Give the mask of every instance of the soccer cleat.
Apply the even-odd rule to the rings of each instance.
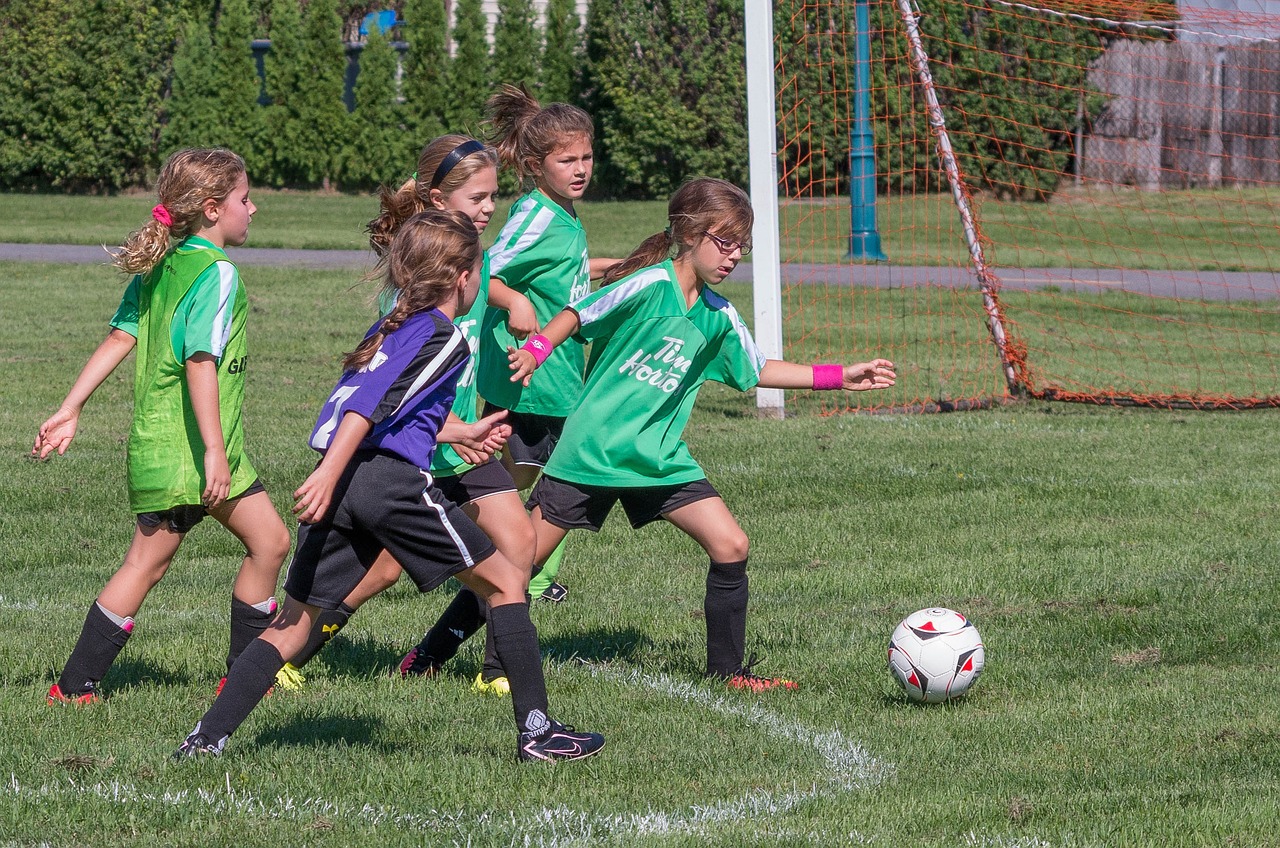
[[[436,676],[442,668],[433,658],[426,654],[418,647],[413,647],[401,660],[398,667],[398,671],[401,678],[417,677],[430,678]]]
[[[202,733],[197,730],[188,736],[171,757],[175,760],[181,760],[185,758],[206,755],[216,757],[221,756],[226,740],[226,736],[217,743],[212,742]]]
[[[543,592],[538,599],[555,603],[559,603],[564,600],[568,593],[567,588],[557,582],[552,582]]]
[[[598,753],[604,746],[605,740],[602,734],[576,731],[573,727],[562,725],[551,719],[548,728],[540,733],[534,734],[521,734],[518,743],[518,758],[523,761],[552,761],[582,759]]]
[[[101,698],[93,689],[77,695],[68,695],[63,693],[59,686],[56,682],[50,688],[47,694],[47,701],[48,705],[62,704],[85,705],[101,702]]]
[[[757,693],[776,689],[794,690],[798,689],[798,683],[789,679],[774,677],[765,677],[754,673],[753,668],[757,661],[755,654],[736,671],[724,679],[729,688],[752,691]]]
[[[479,694],[492,695],[501,697],[510,696],[510,687],[508,679],[504,676],[495,678],[489,681],[485,681],[481,671],[477,676],[471,688],[473,692]]]
[[[291,663],[286,663],[277,673],[275,677],[275,685],[280,687],[282,690],[295,691],[301,691],[304,687],[306,679],[299,669]]]

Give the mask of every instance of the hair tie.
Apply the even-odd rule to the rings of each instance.
[[[162,203],[152,208],[152,215],[153,219],[168,228],[172,228],[173,224],[173,220],[170,212]]]
[[[472,138],[456,147],[443,159],[433,175],[430,185],[430,189],[437,188],[450,171],[463,159],[472,154],[484,150],[485,144]]]
[[[663,231],[664,234],[668,239],[673,238],[673,227],[669,224]]]
[[[418,172],[415,170],[412,174],[410,179],[416,183],[418,179]]]

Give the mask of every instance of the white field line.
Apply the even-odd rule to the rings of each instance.
[[[837,731],[819,731],[786,718],[758,704],[716,694],[704,685],[600,665],[585,666],[591,675],[631,686],[643,686],[670,698],[733,717],[788,742],[812,746],[822,761],[808,788],[772,791],[753,791],[739,797],[676,810],[651,810],[641,813],[599,814],[558,807],[534,811],[484,814],[437,810],[409,812],[374,804],[343,804],[321,799],[258,795],[231,787],[229,776],[221,789],[145,791],[122,781],[83,783],[72,778],[35,787],[22,786],[14,774],[0,789],[0,793],[34,802],[53,797],[82,794],[120,805],[202,806],[213,815],[241,814],[312,823],[317,819],[349,821],[410,832],[433,832],[452,837],[454,845],[466,845],[483,832],[510,838],[510,844],[554,848],[598,842],[603,839],[624,840],[629,836],[699,835],[756,816],[774,817],[788,812],[804,803],[871,786],[892,774],[892,768]],[[783,828],[773,835],[783,843],[827,841],[833,838],[845,845],[870,841],[858,833],[796,832]]]

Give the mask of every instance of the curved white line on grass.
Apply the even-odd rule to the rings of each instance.
[[[262,797],[232,788],[228,774],[225,790],[213,791],[208,789],[150,792],[119,782],[83,784],[69,777],[65,782],[24,789],[13,774],[1,794],[37,799],[62,795],[87,794],[115,804],[201,805],[215,814],[235,813],[308,822],[320,817],[421,832],[451,833],[467,845],[477,832],[499,832],[524,844],[559,848],[604,839],[624,839],[629,836],[697,835],[752,816],[785,814],[805,802],[829,797],[832,791],[845,792],[872,786],[893,773],[892,767],[837,731],[819,731],[786,718],[756,703],[714,693],[707,685],[614,669],[605,665],[587,665],[591,675],[633,687],[643,686],[666,696],[746,721],[767,733],[814,748],[824,763],[811,788],[786,792],[753,791],[736,798],[674,811],[652,810],[642,813],[599,814],[560,808],[521,813],[471,815],[461,811],[405,812],[373,804],[341,805],[320,798]],[[786,844],[830,838],[830,833],[782,831],[773,835]],[[869,839],[857,832],[838,835],[843,844],[865,843]]]

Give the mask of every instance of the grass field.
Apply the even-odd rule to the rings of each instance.
[[[1280,247],[1280,207],[1272,189],[1173,192],[1065,193],[1050,203],[1003,202],[978,197],[977,208],[983,233],[989,243],[988,262],[1019,267],[1097,267],[1274,271]],[[103,197],[76,197],[61,195],[0,194],[0,242],[118,245],[128,231],[146,221],[155,197],[147,193]],[[375,197],[365,194],[325,194],[254,189],[253,197],[260,210],[253,224],[250,246],[319,249],[364,249],[363,227],[378,211]],[[964,265],[969,257],[956,211],[947,193],[907,198],[883,197],[877,203],[878,227],[890,262],[907,265]],[[849,210],[847,197],[785,203],[781,210],[781,254],[784,261],[841,262],[848,248]],[[594,257],[622,256],[665,225],[665,202],[583,202],[579,207]],[[496,219],[504,221],[509,198],[501,203]]]
[[[93,398],[69,455],[43,464],[27,458],[31,440],[105,330],[120,285],[98,268],[0,263],[3,452],[7,465],[0,486],[0,845],[766,846],[1278,846],[1273,800],[1280,789],[1280,691],[1276,679],[1279,413],[1168,413],[1031,403],[954,416],[853,416],[757,421],[752,397],[708,385],[686,436],[753,541],[749,649],[766,656],[761,670],[795,675],[799,693],[731,694],[701,680],[703,561],[694,544],[666,526],[634,533],[615,515],[600,535],[574,534],[562,579],[572,592],[562,606],[535,606],[556,716],[608,736],[608,747],[594,760],[545,768],[516,764],[509,704],[470,695],[480,647],[472,644],[441,679],[404,684],[386,672],[443,607],[448,595],[419,596],[405,584],[374,600],[312,665],[304,692],[276,694],[251,716],[219,760],[173,763],[167,757],[208,704],[225,655],[227,591],[239,557],[233,539],[208,521],[196,529],[139,616],[137,633],[104,683],[112,698],[92,709],[49,709],[43,697],[75,640],[87,606],[118,563],[132,528],[124,496],[124,443],[130,412],[130,376],[122,370]],[[343,353],[369,318],[360,293],[339,273],[253,269],[247,438],[255,464],[282,512],[315,459],[303,443]],[[972,616],[987,640],[987,671],[966,700],[929,709],[909,704],[884,669],[887,637],[901,616],[926,605],[949,605]],[[726,292],[750,316],[748,289],[733,285]]]

